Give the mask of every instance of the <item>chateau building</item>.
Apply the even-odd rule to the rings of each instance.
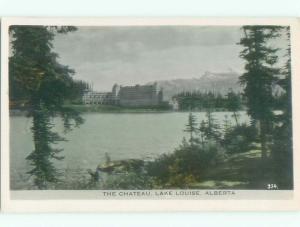
[[[109,105],[117,105],[119,100],[118,95],[119,90],[118,87],[119,87],[116,83],[113,87],[112,92],[97,92],[89,90],[87,90],[84,94],[82,98],[83,104],[90,104],[94,105],[98,104]]]
[[[114,105],[118,105],[126,107],[140,107],[157,106],[161,104],[163,100],[163,94],[162,90],[158,90],[156,82],[155,84],[149,85],[121,86],[115,84],[112,89],[112,92],[96,92],[88,90],[83,94],[82,100],[84,104],[93,104]]]
[[[130,86],[120,87],[119,96],[119,104],[122,106],[136,107],[143,106],[157,106],[161,104],[162,103],[163,95],[162,90],[158,91],[157,84],[155,83],[152,85],[140,85]]]

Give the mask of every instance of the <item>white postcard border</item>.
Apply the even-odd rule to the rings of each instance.
[[[287,210],[299,210],[300,206],[300,199],[299,192],[300,180],[299,176],[300,172],[300,157],[299,153],[300,143],[297,137],[299,135],[300,115],[299,91],[300,83],[299,77],[300,71],[300,32],[299,19],[293,18],[194,18],[187,17],[179,18],[72,18],[19,18],[3,18],[1,22],[1,210],[9,212],[75,212],[118,211],[125,212],[132,211],[136,212],[147,211],[197,211],[201,210],[210,211],[236,211]],[[41,200],[28,200],[12,199],[9,184],[9,121],[8,98],[8,27],[15,24],[22,25],[63,25],[86,26],[117,26],[172,25],[202,25],[211,26],[216,25],[220,26],[251,25],[257,24],[264,25],[291,25],[292,62],[293,122],[294,186],[293,195],[291,199],[282,198],[257,200],[258,199],[235,199],[215,198],[211,200],[174,199],[156,200],[131,199],[119,200],[112,199],[104,200],[85,200],[47,199],[47,191],[43,192],[45,199]],[[252,189],[249,193],[249,197],[251,197],[260,191]],[[274,192],[262,190],[268,194]],[[54,193],[62,193],[56,190]],[[65,191],[71,194],[72,191]]]

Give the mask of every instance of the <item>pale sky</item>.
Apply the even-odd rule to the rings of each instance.
[[[240,27],[216,26],[205,27],[195,26],[161,26],[149,27],[142,26],[140,27],[79,27],[77,31],[71,33],[58,35],[55,39],[54,44],[55,51],[60,55],[60,63],[68,65],[76,71],[74,78],[84,80],[93,84],[94,90],[103,91],[111,90],[112,85],[115,83],[122,85],[144,84],[151,81],[172,79],[179,78],[196,78],[201,76],[205,71],[216,72],[227,72],[231,70],[241,73],[243,70],[243,60],[239,58],[239,53],[242,49],[238,44],[242,34]]]

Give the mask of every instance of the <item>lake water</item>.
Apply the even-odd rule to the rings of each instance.
[[[95,169],[98,164],[104,162],[105,158],[105,153],[108,153],[112,160],[117,160],[131,158],[145,159],[149,158],[152,159],[164,153],[172,152],[181,142],[183,137],[188,135],[183,131],[187,122],[188,117],[188,113],[184,112],[170,112],[166,113],[89,113],[83,114],[85,121],[81,126],[63,136],[69,141],[60,143],[56,146],[64,149],[62,155],[66,157],[61,161],[56,161],[55,164],[59,169],[80,170]],[[21,116],[12,116],[10,119],[10,140],[11,189],[21,189],[30,183],[29,177],[25,174],[30,168],[30,163],[26,160],[26,156],[33,150],[32,133],[31,134],[32,119]],[[214,117],[222,124],[226,114],[233,123],[232,113],[226,112],[215,112]],[[63,126],[59,120],[55,119],[55,125],[54,130],[63,134]],[[197,118],[198,123],[205,119],[205,113],[201,112],[194,113]],[[240,122],[247,122],[250,120],[244,112],[240,112]]]

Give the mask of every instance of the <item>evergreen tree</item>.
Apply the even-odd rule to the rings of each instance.
[[[228,115],[226,115],[224,116],[223,127],[223,133],[226,134],[229,132],[232,127],[231,123],[228,117]]]
[[[227,98],[223,96],[219,93],[207,92],[194,91],[192,92],[182,92],[172,97],[177,100],[179,104],[179,108],[182,110],[191,110],[198,109],[196,110],[209,108],[211,109],[224,108],[228,108],[227,103]]]
[[[12,98],[19,98],[22,93],[22,99],[26,101],[28,116],[33,117],[33,124],[31,128],[33,135],[34,149],[27,159],[31,162],[32,168],[28,173],[35,177],[35,185],[40,189],[45,189],[49,183],[58,181],[59,174],[53,163],[53,159],[61,160],[64,157],[59,155],[62,149],[54,149],[51,145],[64,139],[56,133],[52,132],[53,125],[51,122],[51,118],[57,115],[62,117],[66,131],[71,129],[73,125],[77,126],[84,121],[77,112],[72,109],[64,107],[64,101],[70,97],[70,91],[73,84],[72,75],[75,72],[68,67],[60,64],[57,59],[58,55],[53,50],[53,43],[54,38],[57,33],[65,33],[76,30],[76,27],[34,26],[10,26],[12,55],[9,60],[9,71],[11,94],[19,94],[17,95],[12,95]]]
[[[220,128],[220,127],[213,115],[210,109],[207,109],[206,116],[206,120],[201,122],[199,129],[200,135],[202,139],[202,141],[209,141],[213,140],[217,142],[219,142],[221,137]]]
[[[206,123],[203,119],[200,124],[199,131],[200,136],[200,140],[202,147],[203,149],[204,147],[206,138],[205,134],[206,136],[207,126],[206,128]]]
[[[195,116],[191,113],[190,112],[188,119],[188,124],[186,125],[186,129],[184,131],[189,133],[190,134],[190,138],[189,141],[191,145],[194,145],[195,139],[195,137],[194,137],[198,129],[197,130],[197,125]]]
[[[207,128],[206,135],[209,140],[214,139],[215,141],[219,141],[220,137],[221,136],[219,131],[220,129],[220,127],[213,115],[210,109],[208,109],[206,113],[207,121]]]
[[[88,83],[81,80],[73,80],[73,81],[70,85],[70,90],[69,101],[71,101],[73,103],[81,103],[82,101],[82,97],[85,91],[88,90]]]
[[[272,86],[276,79],[276,75],[279,74],[279,69],[274,66],[277,61],[278,57],[276,54],[278,50],[269,45],[269,41],[279,36],[280,27],[276,26],[243,26],[244,35],[239,44],[245,47],[243,51],[241,51],[240,56],[246,61],[245,70],[246,71],[240,78],[241,85],[244,85],[244,96],[245,94],[248,110],[248,114],[255,120],[256,120],[259,126],[259,130],[262,155],[262,159],[267,158],[267,149],[268,135],[272,130],[272,123],[274,119],[273,110]]]
[[[239,125],[238,120],[238,116],[237,111],[241,109],[241,101],[238,94],[236,94],[231,90],[230,90],[227,95],[227,108],[228,110],[233,112],[233,116],[235,120],[237,126]]]
[[[276,121],[276,126],[274,132],[274,144],[272,150],[272,155],[274,160],[275,168],[275,172],[280,188],[284,188],[291,189],[293,182],[293,166],[292,133],[292,108],[291,73],[291,58],[290,35],[290,31],[289,27],[284,29],[286,37],[288,44],[286,51],[286,55],[287,59],[285,66],[282,72],[283,77],[279,78],[277,84],[282,88],[284,92],[280,97],[281,99],[280,105],[280,109],[283,112],[277,116]]]

